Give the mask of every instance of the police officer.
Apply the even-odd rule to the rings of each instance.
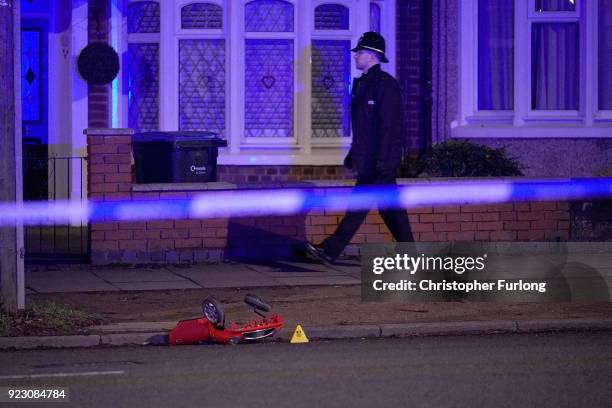
[[[399,84],[393,76],[381,70],[380,64],[389,62],[385,54],[385,39],[377,32],[367,32],[362,35],[353,51],[356,66],[363,74],[354,80],[351,95],[351,116],[353,136],[352,146],[343,164],[356,173],[356,186],[386,185],[393,189],[396,184],[395,174],[401,160],[401,105]],[[339,256],[366,218],[368,211],[348,211],[334,233],[318,246],[306,241],[305,247],[307,255],[314,260],[331,263]],[[401,242],[412,242],[413,238],[407,214],[404,209],[380,209],[380,214],[396,241]]]

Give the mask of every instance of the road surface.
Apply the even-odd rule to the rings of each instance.
[[[428,337],[395,339],[343,340],[302,344],[271,343],[233,346],[213,345],[168,347],[110,348],[0,352],[0,385],[3,389],[46,388],[67,389],[70,402],[54,406],[121,407],[437,407],[612,407],[612,332],[522,334],[504,335]],[[17,403],[0,403],[0,408],[7,406],[45,406],[45,404]]]

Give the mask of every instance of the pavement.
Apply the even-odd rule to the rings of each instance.
[[[117,299],[138,299],[142,308],[157,310],[157,313],[138,312],[127,317],[123,310],[138,309],[137,302],[122,309],[119,317],[106,319],[108,324],[91,327],[88,335],[53,336],[0,337],[0,349],[67,348],[78,347],[143,345],[149,337],[169,332],[177,322],[176,314],[191,318],[186,312],[197,313],[201,299],[211,292],[220,292],[230,304],[229,311],[236,310],[246,290],[261,294],[286,319],[286,325],[277,336],[278,341],[289,341],[296,324],[300,324],[309,339],[377,338],[410,336],[453,335],[588,330],[612,330],[612,302],[586,303],[556,303],[502,304],[479,302],[434,302],[421,304],[363,303],[360,298],[360,265],[358,260],[344,260],[333,268],[310,263],[278,261],[262,264],[227,262],[212,264],[178,265],[117,265],[113,266],[67,265],[29,266],[26,271],[26,299],[34,297],[59,300],[68,298],[73,304],[86,303],[95,297],[98,311],[117,306]],[[175,314],[162,314],[170,298]]]

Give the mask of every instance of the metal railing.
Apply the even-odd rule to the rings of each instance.
[[[87,193],[87,157],[23,157],[24,201],[40,201],[71,200],[85,204]],[[79,219],[66,225],[62,224],[31,226],[25,227],[25,262],[30,263],[89,262],[90,256],[90,237],[89,226],[83,221]]]

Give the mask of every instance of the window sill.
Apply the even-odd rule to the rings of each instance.
[[[302,153],[298,153],[290,151],[281,151],[274,153],[255,151],[247,153],[243,152],[238,154],[220,153],[218,157],[218,165],[259,165],[263,166],[268,165],[303,165],[326,166],[338,166],[342,165],[346,152],[345,150],[339,150],[335,152],[319,152],[318,150],[310,154]]]
[[[273,182],[267,183],[256,182],[246,183],[211,182],[203,183],[161,183],[139,184],[132,184],[132,192],[155,192],[202,191],[225,190],[262,189],[279,189],[302,188],[321,188],[344,187],[351,187],[355,185],[355,180],[305,180],[301,181]]]
[[[451,137],[454,138],[612,138],[612,126],[583,126],[567,124],[560,126],[545,125],[511,126],[490,125],[480,124],[481,125],[455,126],[451,127]]]

